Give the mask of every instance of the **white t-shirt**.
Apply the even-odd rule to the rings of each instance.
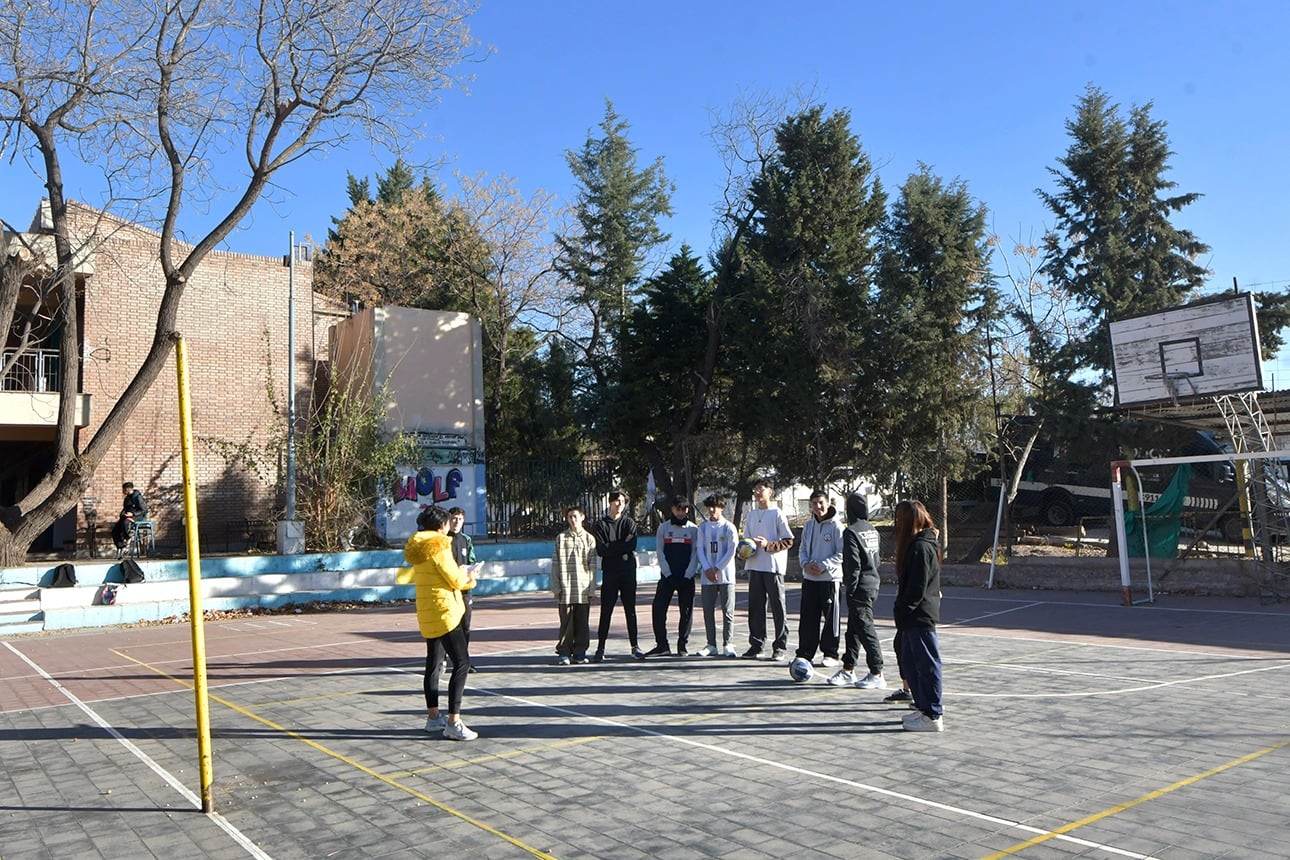
[[[760,508],[754,506],[745,513],[744,536],[752,538],[761,536],[772,542],[777,542],[793,536],[786,517],[782,511],[776,507]],[[786,571],[788,560],[788,549],[773,553],[761,550],[745,561],[745,571],[761,571],[782,574]]]

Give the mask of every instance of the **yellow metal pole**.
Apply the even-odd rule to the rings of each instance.
[[[204,619],[201,601],[201,572],[191,426],[191,417],[185,341],[180,337],[176,343],[176,365],[178,382],[179,415],[185,520],[185,535],[189,572],[190,615],[192,632],[192,648],[202,806],[203,813],[213,813],[213,776],[204,636]]]

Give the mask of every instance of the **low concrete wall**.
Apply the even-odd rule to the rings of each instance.
[[[200,560],[202,608],[228,610],[256,607],[273,607],[321,601],[383,602],[415,598],[415,587],[396,583],[397,570],[405,564],[400,550],[282,556],[214,557]],[[189,611],[189,568],[187,560],[141,560],[146,580],[142,583],[124,585],[118,561],[77,562],[75,566],[78,582],[76,587],[50,588],[54,565],[0,570],[0,589],[39,590],[40,607],[37,619],[45,630],[115,625],[168,618]],[[482,564],[475,595],[485,595],[548,590],[552,542],[535,542],[518,544],[476,544],[476,556]],[[641,582],[655,582],[659,574],[652,537],[638,542],[638,577]],[[110,582],[117,585],[116,602],[111,605],[102,604],[103,587]]]

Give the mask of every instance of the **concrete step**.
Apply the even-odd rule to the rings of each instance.
[[[44,628],[44,617],[39,596],[39,589],[24,586],[19,588],[0,589],[0,637],[24,633],[41,632]]]

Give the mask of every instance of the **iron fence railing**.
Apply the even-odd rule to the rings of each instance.
[[[61,364],[58,350],[30,349],[19,353],[15,350],[4,350],[3,355],[3,362],[0,366],[9,368],[4,373],[2,382],[3,390],[27,392],[58,392],[61,386]]]
[[[601,515],[605,494],[615,486],[616,475],[613,461],[601,457],[579,460],[533,459],[489,462],[486,476],[487,488],[488,532],[491,537],[552,537],[565,528],[564,510],[571,505],[580,505],[589,519]]]

